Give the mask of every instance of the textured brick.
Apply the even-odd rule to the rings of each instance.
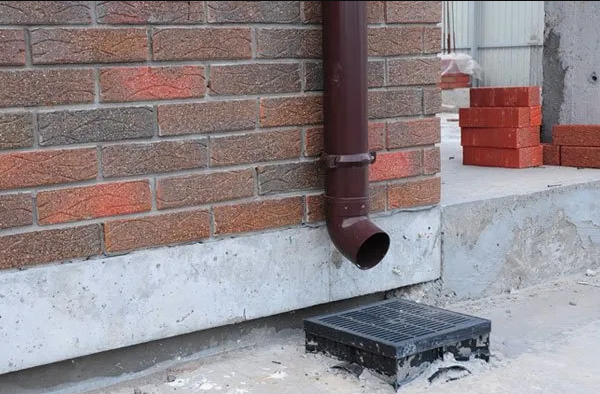
[[[203,97],[205,88],[204,68],[200,66],[176,66],[172,67],[128,67],[101,69],[100,76],[101,101],[112,102],[158,100],[182,98]]]
[[[440,118],[435,118],[416,119],[404,121],[390,122],[387,126],[387,145],[388,149],[392,149],[413,146],[434,144],[440,142]]]
[[[422,40],[423,28],[419,27],[370,27],[368,30],[368,46],[369,56],[392,56],[410,54],[421,54],[423,45]]]
[[[143,61],[147,59],[148,52],[147,47],[147,38],[145,29],[132,29],[128,28],[108,29],[86,28],[88,29],[37,29],[30,32],[32,52],[32,60],[34,64],[92,63]]]
[[[323,80],[323,67],[321,62],[305,62],[305,91],[319,91],[324,89]],[[380,87],[384,86],[384,76],[385,72],[384,65],[385,67],[384,61],[368,61],[368,87]]]
[[[367,19],[368,23],[383,23],[385,20],[384,16],[385,12],[384,5],[385,1],[367,1]]]
[[[228,59],[247,59],[252,57],[251,42],[251,32],[249,28],[194,28],[190,29],[170,28],[156,29],[153,34],[153,60],[205,60]]]
[[[231,205],[214,207],[215,234],[223,234],[240,233],[294,225],[301,223],[303,218],[303,201],[302,197],[292,197],[275,200],[268,200]]]
[[[473,107],[469,108],[461,108],[459,111],[459,127],[486,128],[526,127],[530,126],[530,117],[533,107]]]
[[[387,190],[386,185],[370,185],[369,189],[370,199],[370,212],[380,212],[386,210]]]
[[[600,147],[600,125],[584,125],[567,124],[563,125],[554,125],[552,131],[552,140],[554,145],[583,146],[587,146]]]
[[[112,108],[41,113],[38,116],[38,120],[40,139],[40,145],[45,146],[61,144],[71,144],[131,139],[148,138],[153,135],[154,125],[154,112],[152,108],[146,107],[124,107],[122,108]]]
[[[199,168],[207,166],[208,158],[207,140],[199,140],[167,141],[148,143],[111,145],[102,147],[102,172],[104,177],[139,175],[154,173],[162,173],[187,169]]]
[[[542,144],[543,150],[543,165],[552,165],[557,166],[561,165],[560,154],[561,146],[545,143]]]
[[[98,23],[105,24],[179,24],[198,23],[204,21],[204,4],[200,1],[103,1],[97,3],[96,9],[98,19]]]
[[[305,142],[306,152],[306,156],[319,156],[323,151],[324,144],[323,129],[322,127],[308,129],[306,132],[306,138]],[[385,123],[369,123],[368,128],[368,149],[374,151],[380,150],[384,148]]]
[[[147,211],[152,207],[150,190],[148,180],[129,182],[104,184],[82,187],[39,192],[36,199],[39,224],[43,225],[68,222]]]
[[[21,106],[56,105],[63,104],[94,102],[94,75],[92,70],[61,69],[63,70],[33,70],[11,71],[0,71],[0,107]]]
[[[0,269],[15,268],[31,265],[40,264],[99,255],[101,251],[101,225],[96,223],[91,225],[83,226],[18,234],[0,237]]]
[[[423,91],[423,113],[427,115],[433,115],[440,112],[442,104],[441,89],[437,88],[424,88]]]
[[[473,146],[503,148],[520,148],[540,145],[540,126],[529,126],[531,127],[517,128],[461,128],[461,146]]]
[[[23,30],[11,29],[2,29],[0,32],[0,65],[25,65],[25,49],[24,34]]]
[[[30,25],[39,24],[44,25],[91,23],[90,2],[86,1],[2,1],[0,4],[0,24],[19,25]]]
[[[372,91],[368,91],[368,109],[370,118],[385,118],[403,116],[417,115],[421,113],[421,92],[416,89],[400,89],[402,90]]]
[[[321,30],[309,29],[273,29],[258,29],[256,33],[257,57],[262,58],[318,58],[322,57],[322,45]]]
[[[441,171],[440,149],[439,147],[435,147],[430,149],[424,149],[423,154],[423,173],[427,175],[438,173]]]
[[[308,223],[309,222],[325,221],[325,213],[324,194],[319,195],[310,195],[306,196],[306,210]],[[387,194],[385,185],[370,185],[369,189],[370,199],[370,212],[378,212],[385,211],[386,207]]]
[[[435,58],[407,58],[407,59],[388,60],[388,86],[411,85],[417,85],[436,84],[440,82],[441,72],[439,59]]]
[[[424,27],[423,30],[423,53],[428,54],[436,54],[441,52],[441,39],[440,41],[441,33],[441,29],[437,27]]]
[[[533,106],[531,107],[530,108],[530,123],[528,123],[532,126],[541,126],[542,122],[542,111],[541,106]]]
[[[286,126],[303,125],[321,123],[323,120],[323,100],[321,96],[309,96],[305,97],[262,98],[260,101],[260,127]]]
[[[488,87],[474,88],[470,89],[470,107],[522,107],[539,106],[541,102],[540,86],[529,86],[527,87]]]
[[[306,23],[321,23],[322,17],[322,6],[320,1],[303,1],[303,12],[304,16],[302,20]],[[384,21],[384,1],[367,1],[367,17],[368,23],[380,23]]]
[[[10,149],[27,147],[31,147],[33,144],[33,130],[32,115],[28,113],[16,113],[12,114],[0,114],[0,149]]]
[[[439,204],[441,195],[441,179],[437,177],[390,185],[388,188],[388,205],[390,209],[409,208],[421,206],[429,206]]]
[[[210,79],[210,90],[212,95],[237,95],[271,93],[300,92],[300,73],[299,64],[279,63],[281,64],[251,64],[220,66],[211,66]]]
[[[305,190],[321,188],[324,186],[324,170],[321,162],[317,161],[313,162],[305,162],[264,166],[257,167],[259,194],[263,195],[300,190]]]
[[[389,23],[438,23],[442,21],[442,2],[438,1],[386,1],[386,21]]]
[[[379,153],[375,162],[369,166],[369,181],[379,181],[403,178],[422,174],[422,155],[420,150],[410,150],[408,151],[404,151],[389,153]]]
[[[463,164],[467,165],[514,168],[521,168],[534,167],[542,165],[543,159],[543,150],[541,146],[512,149],[473,147],[463,147]]]
[[[0,229],[5,229],[7,228],[24,226],[33,224],[32,197],[30,193],[22,193],[20,194],[0,195]]]
[[[0,189],[11,189],[53,184],[74,182],[97,178],[97,153],[95,148],[89,149],[47,150],[31,152],[8,153],[0,155]]]
[[[562,166],[593,168],[600,168],[600,147],[585,147],[565,146],[561,146],[560,161]]]
[[[368,87],[383,87],[385,84],[384,78],[385,72],[385,61],[368,61]]]
[[[210,212],[203,210],[189,211],[142,217],[142,218],[109,221],[104,225],[105,247],[108,252],[119,252],[164,245],[169,245],[197,241],[210,236]]]
[[[211,139],[211,166],[232,165],[237,164],[261,162],[291,158],[295,158],[300,156],[300,130],[288,130],[246,134],[237,136],[230,136],[215,138]]]
[[[251,169],[231,171],[207,173],[195,175],[166,178],[157,180],[157,204],[159,209],[163,209],[204,204],[247,197],[254,195],[254,175]]]
[[[208,1],[208,21],[220,23],[292,23],[300,21],[300,1]]]
[[[254,129],[256,125],[256,100],[225,100],[200,103],[188,104],[164,105],[158,107],[159,134],[163,136],[241,130]]]

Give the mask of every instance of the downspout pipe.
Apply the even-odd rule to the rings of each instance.
[[[325,203],[327,228],[332,241],[340,253],[362,270],[373,268],[385,257],[390,245],[390,236],[369,220],[369,192],[368,167],[375,159],[375,152],[368,152],[367,81],[367,18],[366,1],[322,1],[323,19],[324,81],[325,88],[324,101],[324,151],[323,158],[326,170]]]

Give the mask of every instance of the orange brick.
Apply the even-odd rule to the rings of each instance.
[[[541,145],[532,147],[513,149],[492,148],[482,147],[463,147],[463,165],[469,165],[495,167],[518,168],[534,167],[542,165],[543,159],[543,150]]]
[[[532,126],[521,128],[462,128],[461,133],[461,146],[468,146],[491,147],[498,148],[517,148],[535,146],[540,144],[540,126]]]
[[[471,108],[461,108],[459,111],[459,127],[485,128],[525,127],[533,125],[540,124],[538,113],[541,109],[538,107],[475,107]]]
[[[471,107],[522,107],[539,106],[541,103],[540,88],[537,86],[531,86],[529,87],[492,87],[472,88],[470,91],[470,103]]]
[[[542,144],[543,150],[543,165],[553,165],[557,166],[561,164],[560,155],[560,146],[546,143]]]
[[[422,174],[422,156],[420,150],[408,150],[410,151],[391,152],[378,154],[375,163],[372,164],[369,169],[369,181],[378,181],[396,179],[418,175]]]

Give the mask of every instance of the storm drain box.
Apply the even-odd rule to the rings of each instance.
[[[340,312],[304,319],[304,328],[306,336],[306,350],[310,352],[323,352],[348,362],[355,363],[384,375],[397,388],[419,376],[434,360],[442,359],[445,353],[452,353],[457,361],[466,361],[473,357],[489,361],[489,337],[491,329],[491,321],[430,306],[402,299],[392,299]]]

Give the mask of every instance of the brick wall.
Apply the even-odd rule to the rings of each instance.
[[[323,172],[318,157],[322,149],[322,88],[320,2],[255,2],[203,1],[139,2],[32,1],[28,2],[0,2],[0,217],[0,269],[127,252],[162,245],[173,245],[280,227],[299,226],[323,220]],[[440,199],[439,156],[440,123],[432,116],[440,107],[439,66],[435,53],[439,52],[441,2],[369,2],[369,147],[380,152],[370,171],[373,212],[436,204]]]

